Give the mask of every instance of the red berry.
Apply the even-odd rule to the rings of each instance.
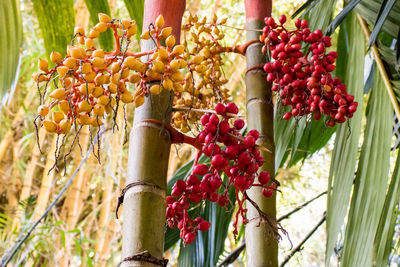
[[[208,171],[208,167],[204,164],[200,164],[195,166],[194,166],[193,170],[193,174],[201,175],[205,175]]]
[[[255,138],[252,136],[247,136],[246,138],[245,136],[244,143],[246,146],[246,147],[250,148],[254,147],[255,143]]]
[[[268,198],[272,196],[273,194],[273,190],[269,189],[263,188],[262,193],[264,196]]]
[[[197,227],[200,231],[205,231],[209,229],[211,225],[208,221],[202,220]]]
[[[308,21],[306,20],[302,20],[301,23],[301,27],[303,28],[307,28],[308,26]]]
[[[224,159],[222,155],[221,154],[217,154],[212,157],[211,164],[214,168],[218,169],[219,168],[223,165],[224,161]]]
[[[234,122],[234,127],[238,130],[242,129],[244,127],[245,123],[242,119],[239,119]]]
[[[290,112],[288,112],[284,114],[283,119],[287,120],[291,118],[292,117],[292,113]]]
[[[191,232],[190,232],[186,234],[185,235],[184,240],[186,244],[190,244],[190,243],[194,242],[195,238],[195,233]]]
[[[210,115],[208,114],[204,114],[201,118],[201,122],[204,127],[209,121]]]
[[[211,123],[215,125],[218,125],[219,123],[219,119],[217,115],[213,114],[214,115],[211,115],[209,119],[209,123]]]
[[[166,199],[167,204],[171,204],[175,202],[175,199],[172,197],[171,196],[167,196]]]
[[[252,131],[251,129],[248,133],[249,136],[253,136],[256,140],[259,138],[259,132],[257,130],[253,129]]]
[[[231,102],[227,104],[226,107],[226,112],[234,114],[237,114],[238,112],[239,111],[237,105],[232,102]]]
[[[260,173],[258,177],[259,182],[263,185],[267,184],[270,180],[270,174],[268,172],[264,171],[260,172]]]
[[[225,105],[221,103],[217,103],[215,107],[215,109],[216,113],[220,115],[224,115],[226,111],[226,109]]]
[[[282,14],[279,18],[279,22],[282,24],[284,24],[286,21],[286,16]]]
[[[230,127],[228,122],[226,121],[222,121],[219,126],[220,132],[220,134],[224,134],[229,132]]]

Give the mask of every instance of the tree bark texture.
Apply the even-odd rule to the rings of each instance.
[[[163,255],[166,207],[166,182],[171,141],[169,133],[162,126],[142,121],[148,119],[153,119],[169,123],[171,119],[171,110],[173,99],[173,93],[165,90],[159,95],[147,96],[144,104],[135,110],[134,122],[130,137],[128,167],[126,184],[136,184],[126,191],[124,198],[123,221],[123,229],[122,266],[158,266],[145,261],[126,259],[146,251],[156,258],[161,260]],[[161,13],[165,21],[165,27],[169,26],[173,27],[173,34],[178,42],[180,40],[181,22],[185,6],[185,0],[146,0],[144,10],[143,31],[148,30],[150,24],[154,22]],[[147,51],[152,49],[156,46],[151,39],[146,41],[142,40],[141,45],[141,51]]]
[[[271,84],[266,82],[266,73],[261,69],[252,69],[246,73],[246,104],[247,110],[248,130],[255,129],[259,131],[260,135],[258,143],[273,152],[272,153],[263,151],[261,153],[264,158],[265,162],[261,169],[269,172],[271,177],[275,177],[274,157],[275,145],[274,147],[273,118],[274,110],[272,98]],[[249,223],[247,224],[245,233],[246,239],[247,265],[261,267],[273,267],[278,266],[278,244],[276,239],[270,232],[266,223],[260,223],[258,211],[247,201]],[[258,31],[251,31],[255,29],[260,30],[265,26],[264,18],[271,15],[271,10],[272,4],[270,0],[245,0],[246,16],[247,41],[254,40],[258,40],[262,32]],[[261,188],[257,187],[248,191],[248,196],[258,204],[262,211],[269,215],[272,219],[276,219],[276,196],[275,192],[270,198],[263,197]],[[266,63],[266,56],[260,51],[264,43],[253,43],[246,51],[247,69]]]

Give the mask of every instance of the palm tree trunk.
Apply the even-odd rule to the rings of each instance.
[[[127,258],[147,250],[153,257],[159,259],[163,257],[166,199],[166,181],[171,140],[168,132],[157,125],[141,122],[146,119],[155,119],[169,123],[171,118],[171,108],[173,96],[165,90],[161,95],[157,96],[146,97],[145,103],[135,110],[134,123],[131,133],[126,184],[137,184],[127,190],[124,199],[122,262],[121,266],[157,266],[146,262]],[[149,26],[161,13],[164,17],[165,25],[173,27],[173,34],[176,40],[180,40],[180,30],[182,17],[185,7],[185,0],[146,0],[144,9],[143,30],[147,30]],[[141,43],[141,51],[148,51],[154,47],[152,39]]]
[[[246,88],[248,129],[255,129],[259,131],[260,135],[259,140],[260,144],[274,152],[273,117],[274,112],[271,89],[271,85],[267,83],[265,74],[262,69],[254,69],[247,72],[246,77]],[[247,203],[249,223],[247,224],[245,233],[246,239],[247,262],[248,266],[267,267],[271,267],[278,266],[278,245],[273,235],[269,234],[268,225],[264,223],[258,225],[259,221],[257,218],[259,215],[257,210],[249,203]],[[271,8],[272,4],[270,0],[245,0],[246,16],[246,22],[247,36],[247,40],[258,40],[261,32],[257,31],[252,31],[249,29],[262,29],[265,25],[263,20],[265,16],[270,16]],[[262,194],[260,188],[255,188],[248,191],[249,197],[257,203],[263,212],[268,214],[271,218],[275,219],[276,215],[276,194],[269,198],[265,198]],[[262,43],[256,43],[249,46],[246,52],[247,68],[249,68],[266,63],[266,57],[261,53]],[[275,173],[274,158],[274,153],[264,152],[263,150],[262,155],[265,161],[264,166],[261,168],[268,171],[273,177]]]

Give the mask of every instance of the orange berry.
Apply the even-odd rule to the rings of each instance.
[[[110,17],[106,14],[102,13],[99,13],[98,16],[100,22],[105,23],[110,23],[111,21]]]
[[[44,120],[46,121],[43,121],[43,125],[46,131],[52,133],[56,132],[56,131],[58,127],[58,125],[52,121],[48,120]]]
[[[66,91],[62,88],[57,88],[59,89],[55,89],[49,96],[52,98],[59,100],[65,99],[67,95]]]
[[[62,55],[58,52],[54,51],[50,54],[50,60],[55,63],[59,63],[62,59]]]
[[[42,117],[46,116],[49,112],[49,107],[45,105],[40,105],[38,108],[38,115],[42,116]]]
[[[46,73],[48,72],[48,64],[47,60],[43,59],[40,58],[38,64],[39,69]]]

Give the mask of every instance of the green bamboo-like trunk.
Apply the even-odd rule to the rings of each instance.
[[[272,97],[271,84],[267,83],[265,73],[262,69],[254,69],[247,72],[246,77],[246,89],[248,130],[255,129],[260,132],[259,144],[269,149],[272,153],[263,151],[262,155],[264,158],[265,162],[261,169],[269,172],[273,178],[275,172],[274,153],[275,149],[273,131],[273,115],[274,111]],[[269,226],[264,222],[259,225],[258,212],[248,201],[247,204],[248,212],[247,216],[250,221],[246,226],[246,240],[247,262],[248,266],[267,267],[273,267],[278,266],[278,245],[276,240],[269,230]],[[250,29],[247,33],[247,41],[258,40],[261,32],[257,31],[251,31],[251,29],[261,29],[265,26],[264,17],[270,16],[271,8],[271,0],[245,0],[246,14],[246,29]],[[276,194],[269,198],[263,196],[260,188],[254,188],[248,191],[249,197],[257,203],[261,209],[273,219],[276,217]],[[254,43],[248,47],[246,53],[247,69],[262,64],[266,63],[266,57],[261,53],[262,43]]]
[[[146,119],[155,119],[169,124],[171,117],[171,109],[173,97],[170,92],[164,90],[160,95],[147,97],[144,104],[135,110],[134,123],[130,136],[130,141],[128,165],[126,184],[136,183],[136,185],[127,190],[124,197],[123,224],[122,266],[158,266],[145,261],[135,260],[123,260],[142,252],[147,251],[155,258],[162,259],[163,255],[165,223],[166,198],[166,182],[168,165],[171,142],[169,132],[155,124],[142,121]],[[145,3],[143,25],[143,30],[147,30],[149,25],[154,22],[158,15],[162,14],[165,20],[165,24],[174,28],[173,33],[178,41],[182,17],[185,6],[185,0],[147,0]],[[141,50],[146,51],[154,48],[154,43],[150,40],[141,43]]]

